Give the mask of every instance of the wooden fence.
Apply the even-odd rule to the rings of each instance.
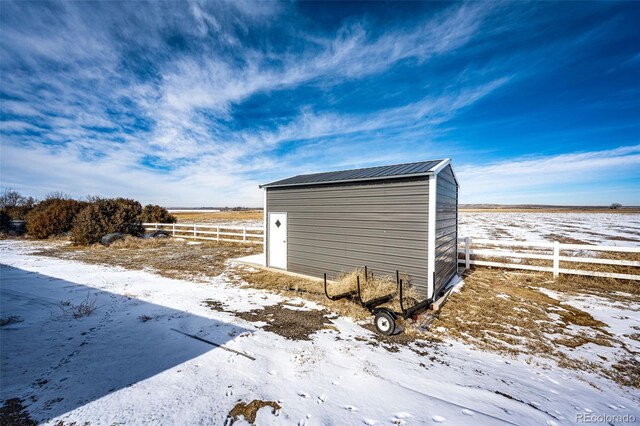
[[[633,280],[640,280],[640,274],[633,274],[561,267],[561,262],[585,264],[607,265],[617,267],[627,267],[640,268],[640,261],[589,257],[595,252],[640,253],[640,247],[626,247],[579,244],[564,244],[557,242],[533,242],[480,239],[466,237],[458,240],[459,263],[467,270],[472,265],[551,272],[555,278],[562,274],[581,275]],[[520,259],[533,259],[549,261],[552,266],[544,266],[522,263]],[[504,251],[516,247],[525,251]],[[495,261],[494,258],[504,259],[504,261]]]
[[[238,242],[264,244],[263,227],[230,226],[222,225],[192,224],[152,223],[143,223],[146,232],[151,232],[161,230],[174,237],[188,238],[204,240]]]
[[[467,237],[458,239],[459,264],[468,270],[472,265],[549,272],[556,278],[561,274],[581,275],[634,280],[640,280],[640,274],[634,274],[562,267],[561,262],[619,267],[640,268],[640,261],[593,257],[593,252],[634,253],[640,253],[640,247],[624,247],[581,244],[564,244],[557,242],[534,242],[480,239]],[[162,230],[175,237],[217,241],[223,241],[264,244],[264,227],[233,226],[193,224],[143,223],[146,231]],[[547,261],[550,266],[523,263],[522,259]],[[514,247],[521,251],[513,251]]]

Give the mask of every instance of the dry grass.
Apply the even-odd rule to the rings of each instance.
[[[558,346],[575,347],[589,342],[610,345],[610,335],[605,329],[605,324],[594,319],[587,313],[563,304],[539,291],[538,287],[545,287],[550,281],[544,274],[516,273],[486,269],[476,269],[465,278],[465,284],[461,292],[455,293],[441,312],[439,319],[434,322],[434,327],[446,327],[446,334],[473,343],[482,348],[513,354],[557,353]],[[575,334],[570,330],[570,326],[588,327],[585,333]],[[560,336],[555,339],[549,336]]]
[[[570,292],[588,292],[592,294],[600,294],[614,299],[619,297],[618,293],[622,292],[640,296],[640,288],[634,280],[621,280],[610,278],[592,277],[562,274],[554,283],[552,287],[561,291]],[[636,275],[640,275],[640,268],[633,266],[610,265],[591,263],[560,261],[560,269],[570,269]],[[571,251],[566,250],[561,252],[561,256],[589,257],[589,253],[595,253],[594,259],[604,259],[634,261],[640,261],[640,253]],[[503,263],[518,263],[524,265],[540,266],[549,268],[553,266],[551,260],[531,259],[525,259],[471,255],[471,260],[479,260]],[[534,250],[510,249],[512,251],[534,253]],[[547,251],[536,251],[540,254],[551,254]],[[495,249],[497,248],[488,246],[486,248]],[[464,258],[460,253],[459,258]],[[548,277],[552,276],[548,273]]]
[[[370,317],[370,312],[359,305],[349,300],[345,299],[334,301],[327,299],[324,294],[323,283],[315,280],[306,279],[285,274],[264,270],[259,270],[242,266],[238,266],[234,271],[240,285],[240,279],[251,287],[271,291],[283,295],[291,297],[301,297],[324,306],[330,310],[344,316],[350,317],[356,320],[362,320]],[[335,294],[330,290],[331,294]]]
[[[320,281],[302,278],[282,273],[243,267],[238,267],[234,271],[236,275],[251,287],[267,290],[291,297],[302,297],[324,306],[330,310],[344,316],[350,317],[356,320],[363,320],[371,317],[371,313],[360,305],[356,295],[353,299],[342,299],[334,301],[327,299],[324,293],[324,284]],[[360,275],[362,298],[365,302],[372,299],[389,295],[393,295],[393,300],[387,304],[381,305],[399,311],[398,290],[395,280],[390,277],[382,275],[370,275],[368,280],[364,281],[364,271],[359,269],[350,273],[342,275],[336,282],[328,284],[328,291],[331,296],[357,290],[356,277]],[[404,294],[405,306],[410,306],[420,299],[418,295],[412,288],[407,288]]]
[[[461,291],[452,295],[432,327],[436,335],[455,338],[483,349],[514,356],[535,356],[555,360],[560,366],[581,370],[589,370],[608,377],[623,385],[637,386],[637,381],[631,380],[619,371],[632,372],[640,368],[631,351],[614,335],[609,332],[606,325],[594,318],[587,312],[564,303],[543,293],[540,288],[566,293],[584,293],[588,290],[605,298],[622,283],[616,280],[616,287],[609,281],[585,277],[575,277],[552,280],[548,274],[510,271],[486,268],[477,268],[465,276],[465,284]],[[619,347],[624,361],[619,361],[610,368],[604,363],[592,363],[573,355],[571,350],[587,344],[609,347]],[[626,302],[639,301],[637,290],[631,298],[627,295]]]
[[[238,402],[233,408],[228,415],[228,419],[231,421],[230,424],[240,419],[240,416],[244,417],[247,422],[251,424],[255,424],[255,422],[258,410],[264,407],[272,407],[272,413],[277,416],[281,407],[276,401],[270,401],[254,400],[249,403]]]
[[[338,294],[357,289],[357,278],[360,278],[361,297],[364,302],[378,298],[389,296],[393,298],[390,302],[380,305],[391,309],[398,312],[400,311],[399,296],[398,288],[395,277],[391,277],[386,275],[376,275],[370,272],[365,280],[364,269],[357,269],[351,272],[341,275],[338,279],[335,284],[331,284],[329,288],[330,294]],[[404,285],[403,290],[403,300],[405,307],[411,306],[422,299],[415,289]],[[407,276],[401,276],[402,282],[408,282]]]
[[[4,400],[3,405],[0,409],[0,424],[4,425],[23,426],[36,426],[38,423],[32,419],[22,399],[16,398]]]
[[[210,242],[196,243],[171,239],[143,239],[128,237],[107,247],[97,244],[87,247],[79,247],[68,245],[60,245],[44,248],[35,254],[75,260],[93,264],[114,265],[134,270],[146,269],[170,278],[189,279],[204,279],[217,276],[226,270],[226,263],[228,259],[255,254],[263,251],[261,246],[249,245],[221,242]]]
[[[11,315],[13,316],[0,317],[0,327],[5,327],[3,326],[11,325],[17,323],[24,321],[23,320],[21,316],[17,316]]]
[[[227,221],[258,220],[263,220],[263,210],[247,210],[245,211],[232,211],[210,212],[197,213],[193,212],[185,213],[171,213],[178,219],[178,223],[211,223]]]

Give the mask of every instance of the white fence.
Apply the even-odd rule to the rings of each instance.
[[[143,223],[146,232],[153,231],[162,230],[175,237],[198,239],[204,240],[238,242],[263,244],[264,240],[263,231],[262,227],[231,226],[219,225],[193,224],[152,223]]]
[[[561,268],[560,262],[565,262],[640,268],[640,261],[588,257],[591,252],[640,253],[640,247],[623,247],[580,244],[564,244],[557,242],[532,242],[467,238],[458,239],[458,254],[465,256],[457,261],[467,269],[472,265],[550,272],[556,277],[562,274],[582,275],[622,279],[640,280],[640,274],[634,274],[578,269]],[[264,244],[264,227],[231,226],[198,224],[142,223],[146,231],[163,230],[175,237],[217,241],[223,241]],[[550,261],[552,266],[533,265],[519,262],[520,259],[534,259]],[[478,256],[504,259],[504,262],[477,259]],[[517,247],[522,251],[508,251]]]
[[[467,269],[472,265],[540,271],[551,272],[555,278],[562,274],[582,275],[633,280],[640,280],[640,274],[633,274],[576,269],[561,268],[560,262],[565,262],[617,266],[640,267],[640,261],[587,257],[588,253],[599,252],[640,253],[640,247],[627,247],[605,246],[582,244],[564,244],[557,242],[534,242],[508,241],[468,238],[459,238],[458,253],[465,256],[458,261]],[[542,266],[520,263],[512,259],[537,259],[551,261],[552,266]],[[471,256],[481,256],[493,258],[504,258],[505,262],[498,262],[491,260],[471,259]],[[504,247],[509,248],[518,247],[526,251],[505,251]]]

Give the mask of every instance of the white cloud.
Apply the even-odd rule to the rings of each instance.
[[[616,149],[516,159],[486,164],[469,165],[458,167],[457,172],[461,184],[460,197],[462,203],[543,203],[553,199],[558,204],[575,203],[578,196],[573,191],[577,188],[581,193],[582,204],[601,204],[617,200],[605,201],[604,193],[595,197],[589,190],[590,185],[595,193],[600,185],[606,185],[610,179],[630,176],[639,183],[633,200],[633,193],[627,202],[640,204],[640,145],[620,147]]]
[[[419,65],[444,57],[464,47],[481,34],[496,5],[483,3],[453,5],[412,27],[390,28],[381,33],[365,21],[345,23],[336,33],[304,37],[296,42],[297,50],[278,50],[271,46],[250,47],[239,40],[253,28],[281,25],[276,16],[288,5],[274,2],[191,2],[175,9],[151,8],[141,15],[131,3],[105,13],[102,4],[59,3],[44,11],[11,3],[7,13],[16,17],[16,24],[3,25],[2,61],[13,73],[3,73],[3,89],[16,99],[3,101],[1,109],[13,116],[2,123],[2,184],[40,195],[53,190],[82,194],[124,195],[169,204],[261,204],[257,184],[285,174],[426,158],[453,153],[455,146],[434,145],[432,136],[444,133],[443,125],[463,110],[511,82],[514,77],[491,62],[490,66],[472,66],[455,72],[447,83],[429,89],[424,99],[367,112],[315,108],[314,99],[303,100],[281,117],[276,114],[269,121],[236,129],[233,125],[237,106],[257,95],[284,92],[304,86],[327,91],[346,82],[363,80],[406,62]],[[587,164],[604,170],[615,165],[626,168],[636,154],[617,154],[602,158],[570,158],[571,166],[561,170],[552,157],[517,161],[513,169],[508,162],[482,167],[463,167],[463,191],[476,197],[493,197],[499,187],[509,195],[521,190],[539,190],[556,179],[570,181],[576,164]],[[198,46],[196,53],[167,52],[165,40],[170,31],[182,33]],[[136,60],[151,77],[131,78]],[[171,170],[145,166],[141,161],[149,156]],[[532,165],[545,165],[550,172],[537,180]],[[277,153],[278,148],[294,140],[295,149]],[[489,169],[510,177],[503,183]],[[299,34],[283,31],[291,38]],[[28,134],[42,131],[44,136]]]

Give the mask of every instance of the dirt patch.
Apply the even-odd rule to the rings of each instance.
[[[293,306],[282,303],[244,312],[229,311],[219,302],[212,300],[207,300],[202,302],[208,307],[214,310],[232,313],[236,316],[251,322],[256,322],[261,321],[267,324],[261,328],[267,331],[272,332],[291,340],[311,340],[311,336],[318,331],[332,327],[332,323],[327,316],[329,312],[325,310],[307,310],[297,309]]]
[[[18,398],[14,398],[5,400],[2,407],[0,407],[0,424],[4,425],[27,426],[33,426],[37,425],[37,422],[31,419],[29,414],[23,404],[22,400]]]
[[[230,312],[226,310],[224,305],[220,302],[216,300],[212,300],[210,299],[204,301],[203,304],[213,310],[223,312]]]
[[[240,416],[244,417],[246,421],[251,424],[255,424],[255,422],[258,410],[264,407],[272,407],[272,413],[277,416],[281,406],[277,402],[271,401],[254,400],[247,404],[239,401],[228,414],[228,418],[232,423],[239,420]]]
[[[245,245],[236,243],[212,242],[195,243],[191,241],[181,241],[170,238],[166,239],[150,239],[128,238],[122,241],[118,241],[107,247],[98,244],[87,247],[81,247],[59,244],[46,247],[33,254],[80,261],[87,263],[119,266],[134,270],[147,270],[171,278],[201,280],[217,276],[225,270],[228,259],[260,253],[263,249],[254,245]]]

